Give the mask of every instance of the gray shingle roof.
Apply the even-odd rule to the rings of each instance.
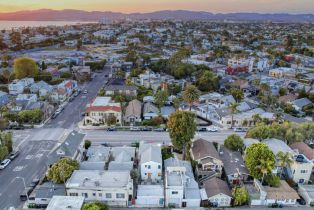
[[[219,155],[215,147],[212,142],[209,142],[203,139],[197,139],[192,143],[191,150],[195,159],[195,160],[199,160],[209,156],[219,160],[221,160]]]
[[[221,147],[221,151],[220,156],[224,164],[224,168],[226,175],[236,174],[240,173],[241,174],[249,174],[249,172],[244,163],[244,161],[240,152],[236,151],[232,151],[222,146]]]
[[[206,180],[203,182],[203,186],[206,192],[208,198],[209,198],[216,195],[221,193],[226,195],[232,197],[232,195],[227,183],[219,178],[213,177],[213,178]]]
[[[126,106],[125,117],[132,116],[132,115],[141,117],[141,112],[142,104],[139,100],[135,99],[131,101],[130,101],[127,107]]]

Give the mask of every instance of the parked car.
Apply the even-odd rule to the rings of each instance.
[[[132,127],[131,126],[130,131],[140,131],[142,130],[138,127]]]
[[[10,159],[6,159],[2,161],[0,165],[0,169],[4,169],[5,168],[10,164],[11,160]]]
[[[108,131],[116,131],[118,130],[114,127],[111,127],[106,130]]]
[[[200,132],[206,132],[208,130],[204,127],[200,127],[202,128],[197,128],[197,131]]]
[[[29,186],[34,189],[38,184],[40,180],[41,179],[36,178],[34,179],[33,179]]]
[[[75,97],[73,96],[72,95],[69,99],[69,102],[72,102],[73,101]]]
[[[152,128],[148,127],[145,127],[141,130],[144,131],[152,131]]]
[[[89,92],[86,90],[84,90],[83,93],[86,94]]]
[[[246,132],[246,129],[245,128],[237,127],[233,129],[235,133],[236,132]]]
[[[19,151],[17,150],[13,151],[12,151],[9,156],[9,159],[12,160],[16,158],[19,154]]]
[[[31,193],[33,190],[32,188],[28,187],[25,189],[24,190],[20,195],[20,200],[22,201],[26,201],[28,197]]]
[[[55,112],[51,117],[51,119],[55,119],[59,114],[61,112]]]
[[[297,202],[301,205],[306,205],[306,201],[300,196],[300,199],[297,199]]]
[[[157,128],[155,129],[154,130],[154,131],[159,132],[164,132],[166,130],[163,128]]]
[[[218,128],[214,126],[209,126],[211,127],[207,127],[207,131],[210,132],[217,132],[220,130]]]
[[[271,203],[271,208],[282,208],[284,206],[282,204],[274,203],[272,205]]]

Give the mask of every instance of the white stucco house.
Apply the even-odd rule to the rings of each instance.
[[[152,144],[146,144],[141,142],[139,149],[140,165],[140,170],[141,180],[147,180],[159,183],[162,178],[162,162],[161,147],[160,145]]]

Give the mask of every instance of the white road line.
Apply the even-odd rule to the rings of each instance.
[[[17,148],[19,148],[30,136],[31,135],[27,135],[18,145]]]

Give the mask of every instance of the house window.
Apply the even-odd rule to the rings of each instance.
[[[300,173],[307,173],[309,171],[307,170],[301,170]]]
[[[98,197],[102,197],[102,193],[97,194],[100,196]]]
[[[96,196],[96,193],[93,193],[93,196]]]
[[[145,168],[147,168],[147,165],[145,165]]]
[[[82,193],[82,196],[86,198],[88,198],[88,194],[86,193]]]
[[[161,165],[158,165],[158,169],[161,169]]]
[[[151,167],[152,166],[148,165],[148,169],[151,169]]]
[[[174,195],[178,194],[178,191],[172,191],[172,195]]]
[[[106,194],[106,198],[112,198],[112,197],[111,193],[106,193],[105,196]]]
[[[78,193],[71,193],[68,195],[73,196],[78,196]]]
[[[117,193],[116,196],[116,198],[125,198],[125,194],[123,193]]]

